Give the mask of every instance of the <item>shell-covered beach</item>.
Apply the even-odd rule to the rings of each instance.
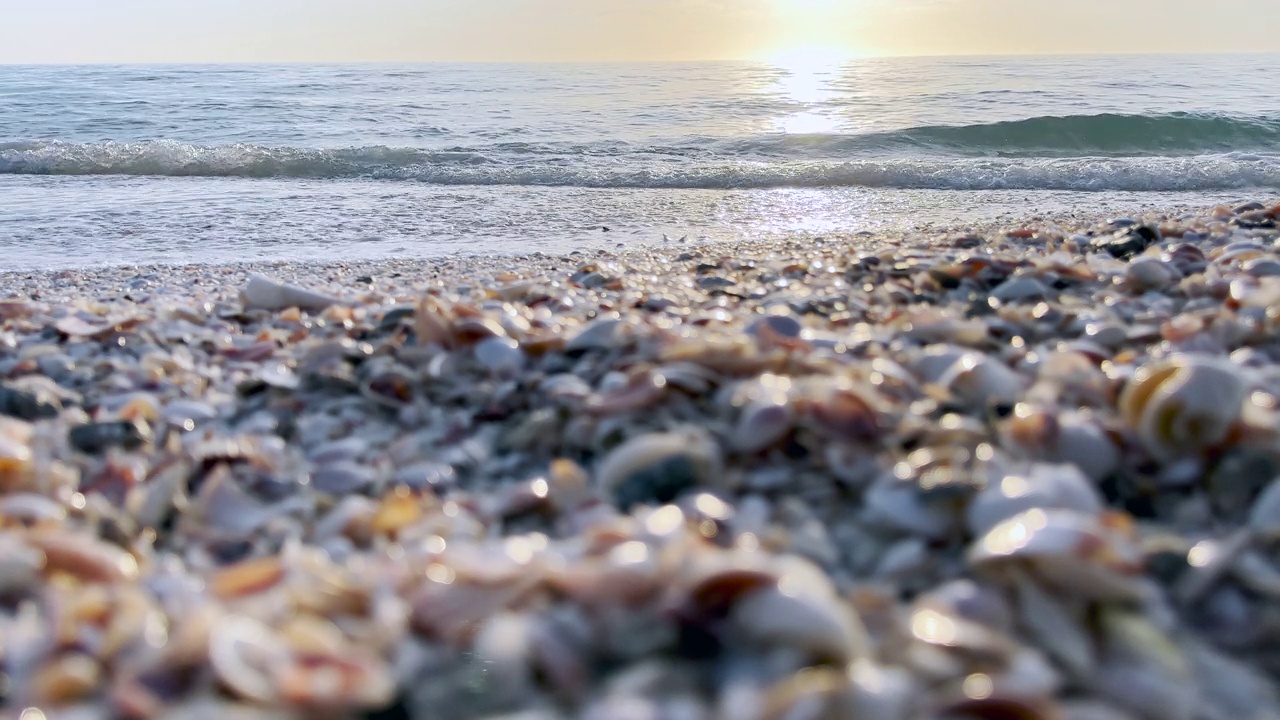
[[[302,265],[152,267],[0,274],[0,709],[11,718],[366,718],[666,720],[816,720],[820,719],[1221,720],[1280,718],[1280,206],[1267,196],[1256,202],[1121,218],[1055,217],[992,226],[769,243],[666,246],[575,255]]]

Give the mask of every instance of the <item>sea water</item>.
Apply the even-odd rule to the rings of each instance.
[[[816,236],[1067,211],[1107,213],[1275,196],[1280,187],[1280,55],[864,59],[843,62],[566,65],[0,66],[0,269],[118,264],[342,259],[566,251],[694,240]]]

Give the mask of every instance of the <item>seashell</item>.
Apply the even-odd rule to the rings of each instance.
[[[581,354],[589,351],[614,349],[623,341],[625,324],[623,321],[610,318],[601,318],[591,321],[585,325],[567,341],[564,347],[565,352],[571,354]]]
[[[1257,278],[1250,276],[1236,277],[1230,282],[1229,293],[1230,299],[1243,308],[1251,308],[1264,309],[1273,307],[1280,302],[1280,277],[1265,277]]]
[[[848,674],[851,683],[852,699],[852,718],[876,718],[882,720],[906,720],[920,716],[921,689],[912,674],[904,668],[878,665],[866,658],[855,661],[849,665]]]
[[[641,372],[631,376],[618,386],[605,389],[602,380],[602,391],[587,399],[586,408],[589,412],[599,415],[615,415],[637,411],[655,404],[666,395],[666,378],[654,372]]]
[[[125,330],[136,325],[141,322],[141,318],[127,317],[100,317],[91,322],[77,315],[72,315],[59,320],[53,325],[59,332],[70,337],[89,338],[96,338]]]
[[[379,505],[371,520],[371,528],[375,533],[391,535],[418,522],[426,515],[422,497],[406,487],[400,487],[387,494]]]
[[[371,373],[359,386],[361,394],[378,405],[396,410],[413,404],[417,380],[409,370],[399,366],[383,367]]]
[[[172,426],[181,428],[188,431],[193,430],[197,427],[218,417],[218,411],[210,404],[200,401],[179,399],[166,402],[161,411],[161,416],[165,422]]]
[[[84,583],[113,583],[135,579],[138,571],[138,563],[134,556],[127,552],[91,536],[53,531],[37,531],[27,535],[26,544],[44,554],[43,571],[48,574],[64,573]]]
[[[1006,634],[1012,630],[1014,620],[1012,609],[1002,593],[994,587],[979,584],[971,580],[954,580],[941,585],[919,597],[916,602],[916,608],[931,608],[943,614],[960,618],[989,627]]]
[[[490,337],[479,342],[474,346],[473,351],[476,361],[489,372],[501,376],[508,376],[516,374],[525,367],[526,359],[524,353],[520,350],[518,342],[512,339],[503,337]]]
[[[1241,587],[1264,598],[1280,598],[1280,570],[1258,551],[1246,551],[1234,560],[1231,569],[1231,574]]]
[[[1276,715],[1275,709],[1280,703],[1280,695],[1274,681],[1257,668],[1234,658],[1208,644],[1189,638],[1182,638],[1179,644],[1181,652],[1191,666],[1191,673],[1200,692],[1197,715],[1203,717],[1240,718],[1259,718]]]
[[[739,598],[730,613],[729,620],[732,630],[727,636],[727,641],[743,641],[759,646],[788,646],[804,652],[817,661],[842,665],[869,654],[865,631],[856,615],[838,599],[824,574],[807,564],[798,561],[794,569],[784,573],[776,586],[752,591]]]
[[[952,313],[932,306],[921,306],[908,311],[898,320],[905,336],[926,343],[952,343],[969,346],[975,346],[987,339],[989,332],[986,323],[979,319],[964,319],[957,317]]]
[[[414,327],[417,342],[421,345],[436,345],[449,348],[453,342],[453,308],[446,300],[430,295],[425,295],[419,302],[415,310]]]
[[[1208,490],[1208,498],[1217,513],[1234,518],[1247,514],[1257,501],[1261,502],[1260,494],[1280,473],[1280,458],[1273,452],[1264,448],[1238,447],[1227,450],[1213,466],[1205,479],[1197,478]]]
[[[819,376],[806,378],[797,382],[795,397],[796,412],[800,415],[800,422],[828,437],[842,441],[867,442],[878,440],[887,428],[895,425],[896,421],[879,395],[868,385],[859,385],[845,377]]]
[[[241,698],[265,704],[274,704],[279,698],[279,693],[271,679],[273,671],[289,664],[288,649],[274,630],[247,616],[227,615],[217,620],[209,636],[209,663],[219,681],[230,691]]]
[[[40,582],[40,575],[45,563],[45,559],[40,550],[20,541],[14,536],[5,534],[0,536],[0,596],[16,597],[36,588]]]
[[[1097,662],[1094,641],[1088,630],[1081,605],[1064,598],[1050,595],[1025,573],[1014,573],[1013,581],[1017,605],[1017,618],[1032,641],[1058,662],[1070,677],[1083,680],[1090,677]]]
[[[763,316],[753,320],[746,326],[746,332],[751,335],[758,336],[772,335],[781,338],[795,339],[800,337],[804,327],[798,318],[790,312],[788,308],[782,307],[773,308]]]
[[[25,526],[58,525],[67,517],[65,506],[45,496],[32,493],[16,493],[0,497],[0,527],[9,524],[16,524]]]
[[[926,383],[938,383],[943,376],[953,365],[971,352],[965,348],[947,345],[930,345],[911,358],[910,368],[920,380]]]
[[[777,398],[760,399],[749,404],[743,408],[735,425],[732,436],[732,447],[739,452],[754,453],[762,451],[778,443],[790,433],[795,417],[795,411],[788,399],[784,395]]]
[[[265,364],[256,372],[255,377],[265,385],[279,389],[290,390],[298,389],[302,381],[290,368],[286,363],[278,362]]]
[[[1136,611],[1111,606],[1100,609],[1099,618],[1103,649],[1101,661],[1093,673],[1093,683],[1099,692],[1141,717],[1151,720],[1189,720],[1196,716],[1199,688],[1189,665],[1176,645],[1146,617]]]
[[[977,568],[995,568],[1012,563],[1034,570],[1038,581],[1080,597],[1133,600],[1143,597],[1145,590],[1137,581],[1144,568],[1143,550],[1121,532],[1098,517],[1070,510],[1036,508],[1019,514],[1000,522],[977,541],[969,550],[967,558]]]
[[[513,606],[536,586],[541,579],[534,577],[519,579],[505,578],[483,583],[466,581],[452,567],[437,563],[427,567],[427,580],[410,598],[412,624],[419,632],[455,644],[461,644],[470,639],[485,620],[496,613]]]
[[[245,310],[263,310],[273,312],[295,307],[307,311],[319,311],[340,303],[339,299],[273,280],[259,273],[251,273],[248,282],[240,291],[240,300]]]
[[[924,495],[916,481],[902,479],[891,473],[884,475],[868,489],[864,497],[864,514],[870,522],[935,539],[945,538],[954,533],[958,524],[959,508],[951,503],[930,501]]]
[[[364,491],[375,483],[379,477],[376,471],[368,466],[347,461],[324,464],[312,471],[310,485],[321,492],[336,496],[343,496]]]
[[[625,510],[641,503],[670,504],[685,490],[710,485],[719,479],[723,464],[720,448],[704,431],[693,429],[687,432],[655,433],[636,437],[613,450],[602,459],[595,472],[597,486],[615,498],[619,506]]]
[[[317,445],[308,454],[308,460],[315,465],[319,465],[347,461],[358,461],[370,448],[370,442],[361,436],[352,436]]]
[[[1140,367],[1121,393],[1118,406],[1121,415],[1128,425],[1136,430],[1148,451],[1159,460],[1168,461],[1202,452],[1226,441],[1234,426],[1240,420],[1246,396],[1246,384],[1240,369],[1208,358],[1188,355],[1176,355]]]
[[[853,718],[853,690],[846,674],[832,668],[805,668],[799,672],[775,683],[765,691],[758,706],[749,709],[761,720],[790,720],[794,718]]]
[[[778,580],[776,574],[763,569],[736,566],[708,568],[695,572],[697,579],[689,583],[687,594],[681,605],[681,611],[686,617],[701,623],[708,623],[726,618],[739,601],[749,593],[775,586]]]
[[[1045,459],[1058,462],[1072,462],[1093,481],[1102,481],[1111,475],[1121,464],[1120,451],[1116,444],[1092,416],[1081,411],[1066,411],[1059,418],[1057,443],[1048,452]]]
[[[1258,257],[1246,261],[1241,267],[1242,271],[1251,276],[1256,277],[1271,277],[1280,276],[1280,261],[1273,257]]]
[[[285,578],[286,570],[279,556],[269,556],[242,561],[233,565],[220,569],[209,581],[209,588],[215,597],[224,600],[235,599],[257,594],[274,587]]]
[[[25,422],[0,416],[0,491],[11,492],[25,487],[34,480],[34,456],[31,446],[34,430],[32,426]]]
[[[394,472],[392,479],[394,484],[408,487],[415,490],[433,489],[438,493],[443,493],[457,483],[457,476],[452,466],[432,461],[423,461],[401,467]]]
[[[103,669],[98,660],[82,652],[71,652],[49,661],[38,669],[30,681],[30,685],[26,690],[28,701],[38,706],[61,707],[85,699],[96,691],[103,679]]]
[[[1008,475],[998,481],[990,484],[976,495],[967,508],[966,518],[969,529],[975,536],[982,536],[1002,521],[1027,510],[1035,508],[1069,510],[1090,515],[1100,513],[1103,507],[1102,499],[1088,478],[1075,465],[1057,465],[1035,464],[1024,473]]]
[[[288,663],[275,669],[275,680],[281,699],[287,704],[294,707],[353,710],[379,710],[391,704],[395,693],[395,686],[389,670],[382,661],[355,647],[346,647],[334,652],[305,652],[292,654]]]
[[[1164,289],[1181,279],[1181,275],[1173,266],[1153,257],[1141,257],[1130,262],[1125,272],[1125,282],[1132,289],[1139,292],[1144,292]]]
[[[192,506],[196,516],[200,517],[208,526],[239,535],[249,535],[275,515],[273,509],[250,495],[239,487],[226,464],[220,463],[206,476]]]
[[[997,404],[1014,405],[1023,391],[1023,380],[1017,373],[999,361],[978,353],[967,353],[956,361],[939,377],[937,384],[947,389],[958,399],[974,409],[984,409]]]
[[[1280,539],[1280,478],[1274,480],[1267,486],[1253,503],[1249,513],[1248,528],[1259,538],[1267,542],[1272,542]]]
[[[1003,302],[1018,302],[1043,299],[1051,295],[1050,289],[1039,280],[1033,277],[1023,275],[1013,277],[997,286],[991,291],[991,296]]]

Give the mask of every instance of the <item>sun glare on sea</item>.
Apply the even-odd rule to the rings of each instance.
[[[768,63],[781,72],[773,91],[791,104],[803,108],[777,120],[775,129],[790,134],[820,134],[833,132],[839,129],[840,119],[819,108],[813,108],[834,98],[838,94],[834,84],[840,77],[844,65],[851,57],[850,53],[835,48],[813,47],[795,47],[769,56]]]

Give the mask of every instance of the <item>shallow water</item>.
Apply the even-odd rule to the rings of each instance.
[[[1200,204],[1269,195],[1280,186],[1280,56],[1132,57],[880,59],[791,67],[744,64],[109,67],[0,67],[0,268],[51,267],[120,263],[343,258],[547,251],[660,241],[662,235],[719,238],[840,233],[929,222],[958,223],[1030,211],[1111,211],[1170,204]]]

